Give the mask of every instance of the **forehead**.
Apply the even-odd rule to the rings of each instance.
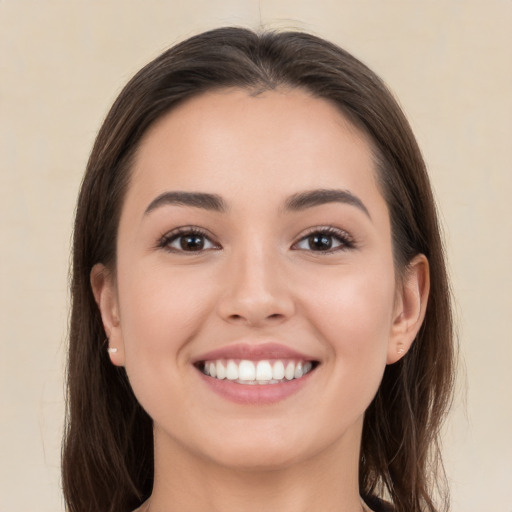
[[[150,128],[141,141],[134,164],[129,194],[144,195],[148,199],[161,193],[163,189],[205,191],[242,197],[244,191],[265,192],[269,201],[274,195],[295,193],[298,189],[345,188],[361,193],[364,189],[376,191],[375,166],[371,147],[365,136],[329,101],[317,98],[301,90],[275,90],[253,95],[248,91],[239,89],[226,89],[206,93],[188,100],[165,115]]]

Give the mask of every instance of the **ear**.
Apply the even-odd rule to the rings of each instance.
[[[121,329],[119,310],[115,280],[111,272],[102,264],[96,264],[92,269],[90,275],[90,279],[92,290],[102,318],[104,329],[108,339],[108,349],[110,358],[113,364],[117,366],[124,366],[124,347]]]
[[[411,260],[406,269],[401,289],[397,291],[393,323],[390,335],[387,357],[387,364],[393,364],[402,358],[409,350],[424,320],[430,287],[429,268],[428,260],[423,254],[419,254]]]

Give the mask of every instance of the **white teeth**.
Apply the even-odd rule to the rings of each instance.
[[[295,370],[295,366],[293,362],[289,362],[286,367],[285,374],[285,378],[288,380],[292,380],[294,377]]]
[[[242,360],[240,363],[238,369],[239,375],[238,379],[246,381],[254,381],[256,378],[256,369],[255,364],[251,361],[246,360]]]
[[[233,361],[228,361],[228,362],[226,370],[226,378],[229,380],[237,380],[238,378],[239,371],[238,370],[238,365]]]
[[[285,370],[283,362],[278,360],[274,363],[272,371],[272,376],[274,380],[280,380],[284,378],[285,374]]]
[[[276,361],[263,360],[256,362],[248,360],[242,360],[237,363],[235,360],[206,361],[203,368],[203,373],[219,380],[225,379],[242,384],[271,384],[298,379],[302,377],[312,370],[314,364],[310,361],[290,361],[274,360]]]
[[[226,378],[226,371],[224,366],[221,361],[217,361],[216,364],[216,378],[221,380],[225,378]]]
[[[269,362],[270,361],[260,361],[257,363],[256,372],[256,380],[261,381],[272,380],[272,368]]]

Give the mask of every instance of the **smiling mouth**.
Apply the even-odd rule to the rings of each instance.
[[[200,361],[195,365],[201,372],[207,376],[217,380],[225,380],[244,385],[269,385],[283,383],[300,379],[315,369],[320,364],[316,361],[297,360],[289,359],[268,359],[255,361],[251,360],[227,359],[219,359],[215,360]]]

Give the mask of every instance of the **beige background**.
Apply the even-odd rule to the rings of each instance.
[[[336,41],[377,70],[396,93],[412,123],[428,163],[445,226],[457,311],[463,367],[453,413],[445,434],[446,467],[453,492],[453,512],[512,512],[512,271],[512,172],[511,165],[512,101],[512,0],[434,0],[425,2],[400,0],[265,0],[111,1],[55,0],[0,0],[0,451],[0,510],[8,512],[52,512],[63,510],[59,477],[59,456],[63,409],[63,367],[68,304],[67,275],[72,218],[77,190],[92,141],[109,106],[127,79],[141,66],[171,44],[201,30],[225,24],[302,28]]]

